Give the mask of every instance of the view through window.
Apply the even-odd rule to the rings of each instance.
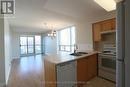
[[[42,53],[41,50],[41,36],[39,35],[35,35],[33,36],[20,36],[20,50],[21,56],[31,55],[34,54],[38,54]]]
[[[75,42],[75,35],[76,37],[75,32],[75,28],[73,25],[72,27],[68,27],[59,31],[58,32],[58,45],[59,51],[70,51],[68,52],[73,51]]]

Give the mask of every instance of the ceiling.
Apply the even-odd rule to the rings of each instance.
[[[10,25],[13,26],[14,29],[18,31],[32,31],[36,32],[36,31],[40,32],[44,31],[42,32],[48,31],[47,26],[53,26],[55,30],[63,27],[72,25],[79,21],[83,20],[87,20],[88,18],[106,13],[106,11],[98,5],[92,0],[15,0],[15,13],[14,18],[10,18],[9,21]]]

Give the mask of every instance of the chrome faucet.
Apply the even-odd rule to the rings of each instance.
[[[74,44],[74,52],[75,54],[78,48],[78,45]]]

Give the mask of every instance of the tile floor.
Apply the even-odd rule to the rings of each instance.
[[[112,82],[106,80],[98,77],[95,78],[91,80],[92,81],[87,82],[87,84],[82,87],[116,87],[116,84]]]

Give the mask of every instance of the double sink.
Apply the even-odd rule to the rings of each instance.
[[[76,56],[82,56],[84,54],[89,54],[85,52],[74,52],[76,53],[72,53],[69,55]]]

